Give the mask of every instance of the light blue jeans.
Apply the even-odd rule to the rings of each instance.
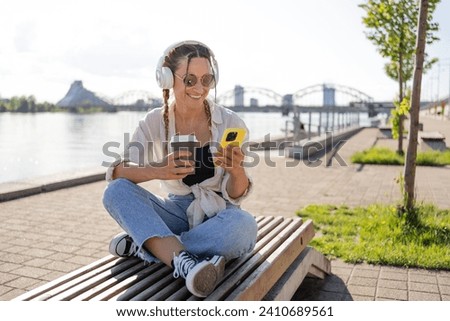
[[[189,230],[189,226],[186,211],[189,205],[195,199],[192,194],[183,196],[170,194],[167,200],[153,194],[147,190],[126,179],[118,178],[109,183],[103,195],[103,203],[106,209],[110,214],[133,240],[140,250],[138,254],[143,260],[150,262],[159,262],[159,260],[143,247],[145,241],[153,237],[162,237],[178,236],[187,251],[200,257],[210,257],[214,255],[222,255],[227,260],[238,257],[249,252],[254,248],[256,241],[257,225],[253,216],[228,202],[226,208],[210,218],[206,218],[203,223]]]

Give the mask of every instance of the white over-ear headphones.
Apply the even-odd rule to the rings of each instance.
[[[190,40],[179,42],[173,44],[167,48],[164,52],[163,56],[159,59],[156,70],[156,81],[160,88],[165,89],[169,89],[173,88],[174,77],[171,69],[167,67],[163,67],[164,62],[166,57],[170,52],[170,51],[183,45],[200,45],[208,49],[211,59],[210,63],[211,63],[215,80],[215,82],[213,82],[213,86],[217,85],[219,78],[219,71],[217,62],[215,58],[214,54],[210,48],[204,44],[198,41]]]

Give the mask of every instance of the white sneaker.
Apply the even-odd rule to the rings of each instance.
[[[205,297],[213,291],[223,276],[225,267],[225,258],[217,255],[210,259],[199,261],[196,256],[186,251],[181,251],[179,255],[174,257],[172,265],[174,269],[173,275],[175,278],[182,277],[186,280],[186,287],[192,294],[198,297]]]
[[[126,233],[122,232],[118,234],[110,241],[109,250],[109,252],[113,255],[117,257],[130,257],[135,256],[138,252],[138,246],[134,243],[132,238]]]

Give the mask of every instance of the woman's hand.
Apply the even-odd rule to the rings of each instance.
[[[182,179],[187,176],[195,172],[195,165],[194,161],[186,159],[192,155],[191,152],[183,150],[179,151],[176,151],[167,155],[162,162],[158,163],[152,163],[151,167],[154,173],[156,179],[167,180],[175,180]]]
[[[229,172],[233,176],[237,176],[244,173],[243,163],[245,156],[244,154],[239,146],[234,146],[231,144],[226,147],[227,148],[218,147],[218,151],[214,157],[214,163],[218,166],[222,167],[225,171]]]
[[[229,145],[224,149],[219,146],[217,153],[214,158],[214,162],[216,165],[221,167],[230,174],[230,178],[228,181],[226,188],[228,194],[230,198],[236,199],[242,196],[247,190],[249,186],[249,180],[245,172],[243,165],[244,160],[245,156],[240,147],[236,146]]]
[[[125,178],[137,184],[155,179],[168,180],[175,180],[182,179],[188,175],[193,174],[195,170],[195,166],[194,162],[186,159],[188,157],[192,154],[188,151],[177,151],[166,156],[162,162],[154,162],[144,167],[131,162],[123,163],[116,166],[113,173],[113,179],[120,178]]]

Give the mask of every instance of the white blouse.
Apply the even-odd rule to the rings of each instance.
[[[164,190],[170,193],[178,195],[187,195],[192,193],[195,198],[186,211],[191,229],[202,222],[205,214],[210,218],[226,207],[226,200],[233,204],[238,205],[248,196],[252,188],[252,180],[244,166],[244,169],[249,180],[249,186],[246,192],[241,197],[234,199],[229,196],[226,189],[227,183],[230,176],[222,167],[215,167],[215,172],[214,176],[191,186],[186,185],[181,179],[177,180],[161,180],[161,184]],[[163,118],[163,107],[150,110],[139,123],[128,146],[125,146],[124,153],[107,169],[106,176],[106,181],[111,181],[113,173],[114,167],[125,161],[129,161],[143,166],[148,165],[152,162],[161,162],[165,155],[166,136]],[[216,104],[212,101],[208,99],[211,110],[211,119],[212,125],[211,129],[212,139],[210,143],[212,147],[219,143],[222,135],[226,128],[245,128],[247,132],[244,142],[248,142],[248,130],[244,122],[235,112]],[[174,103],[169,108],[169,140],[175,133],[175,126]],[[169,153],[171,152],[171,148],[169,144]],[[216,193],[220,192],[222,197]]]

